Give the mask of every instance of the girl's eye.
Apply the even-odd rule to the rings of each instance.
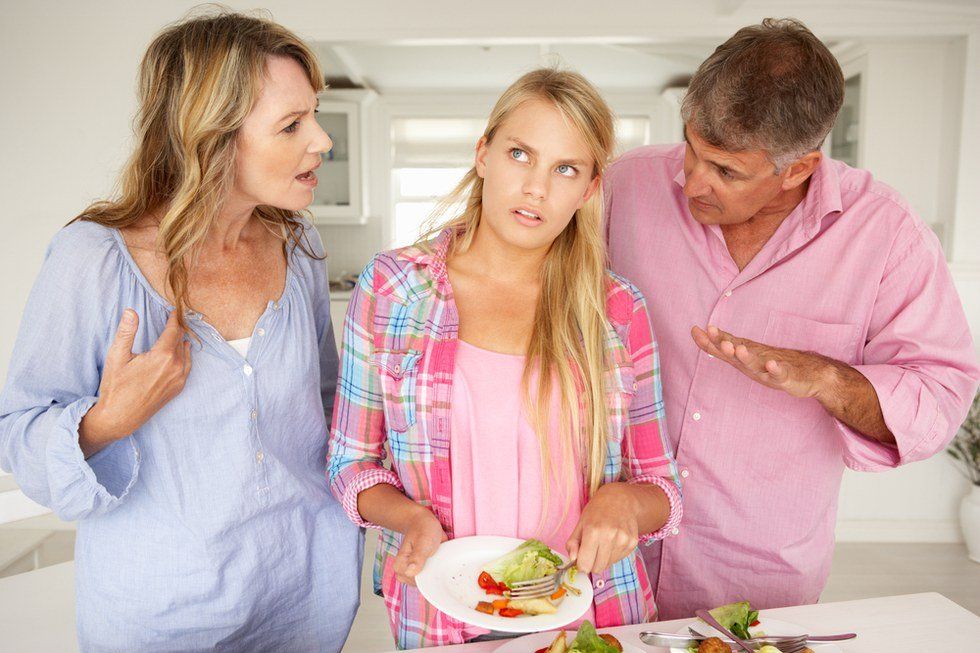
[[[290,124],[290,125],[283,129],[284,132],[290,134],[295,132],[299,125],[299,121],[294,121],[294,122]]]
[[[577,169],[570,165],[566,164],[562,164],[557,167],[558,173],[562,175],[572,177],[577,174]]]
[[[510,154],[514,160],[522,161],[526,161],[528,157],[526,152],[519,148],[510,148]]]

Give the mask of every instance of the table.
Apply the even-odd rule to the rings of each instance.
[[[925,651],[980,651],[980,618],[938,593],[916,594],[776,609],[762,611],[765,616],[799,624],[811,632],[829,633],[853,631],[859,633],[859,639],[839,644],[846,653],[921,653]],[[0,580],[0,651],[57,651],[61,653],[76,653],[78,649],[75,633],[74,563],[68,562]],[[689,620],[675,620],[660,623],[618,627],[610,630],[619,638],[653,653],[666,651],[639,644],[638,635],[641,630],[654,629],[676,632]],[[425,649],[442,653],[490,653],[503,643],[498,641]],[[936,633],[944,633],[941,648],[933,643]],[[381,600],[368,596],[364,600]]]
[[[915,594],[775,609],[762,611],[763,616],[796,623],[813,633],[828,634],[844,632],[858,632],[858,639],[837,643],[846,653],[921,653],[929,651],[980,651],[980,618],[938,593]],[[691,620],[686,619],[647,624],[617,627],[607,630],[625,643],[632,643],[651,653],[661,653],[669,650],[643,645],[638,638],[638,633],[645,630],[677,631]],[[423,649],[430,652],[449,653],[490,653],[505,642],[491,641],[469,644]],[[935,646],[934,639],[939,632],[945,633],[941,647]]]

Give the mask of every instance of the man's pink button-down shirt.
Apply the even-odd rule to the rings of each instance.
[[[633,281],[646,296],[660,351],[668,430],[684,482],[685,520],[678,537],[668,538],[651,566],[662,620],[690,616],[696,610],[746,598],[756,609],[817,602],[830,569],[839,489],[844,466],[863,471],[882,470],[929,457],[942,449],[954,435],[972,400],[980,375],[968,325],[937,238],[894,190],[874,180],[870,173],[825,158],[813,176],[806,196],[744,270],[738,271],[718,226],[703,226],[691,217],[684,194],[684,145],[644,147],[627,153],[609,168],[605,185],[610,255],[613,270]],[[701,352],[690,337],[691,326],[708,324],[763,343],[820,353],[854,366],[871,381],[898,446],[881,445],[836,422],[814,399],[798,399],[755,383],[725,363]]]

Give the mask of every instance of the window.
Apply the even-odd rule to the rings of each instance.
[[[486,119],[461,117],[439,118],[406,117],[391,119],[391,138],[393,154],[392,173],[392,192],[393,220],[390,247],[400,247],[410,244],[417,239],[440,200],[452,190],[471,166],[475,144],[483,133]]]
[[[393,169],[394,189],[394,228],[392,232],[392,247],[400,247],[415,242],[425,229],[440,199],[448,195],[467,171],[469,167],[410,167]]]

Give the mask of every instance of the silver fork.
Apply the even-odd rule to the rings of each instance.
[[[552,574],[538,579],[526,581],[521,581],[513,583],[510,587],[510,599],[527,599],[540,598],[552,595],[561,587],[564,575],[570,568],[574,566],[574,561],[569,561]]]
[[[710,637],[693,629],[689,629],[691,636],[648,631],[640,632],[639,637],[644,643],[652,646],[672,648],[686,648],[692,643],[698,643]],[[769,643],[775,646],[783,653],[798,653],[807,647],[809,641],[806,635],[794,636],[764,637],[742,640],[753,647],[760,646],[765,643]],[[731,648],[736,646],[735,642],[722,637],[721,641]]]
[[[741,640],[751,646],[762,645],[768,643],[778,648],[783,653],[797,653],[808,647],[806,646],[809,639],[808,635],[805,634],[796,636],[756,637]],[[704,638],[705,636],[694,629],[689,627],[688,629],[692,636]]]
[[[797,653],[807,648],[808,635],[804,635],[795,636],[763,637],[744,639],[742,641],[754,647],[768,643],[778,648],[781,653]],[[699,638],[705,638],[705,636],[692,628],[688,628],[692,635]],[[724,639],[722,641],[728,644],[729,642]],[[732,641],[730,645],[736,645]]]

